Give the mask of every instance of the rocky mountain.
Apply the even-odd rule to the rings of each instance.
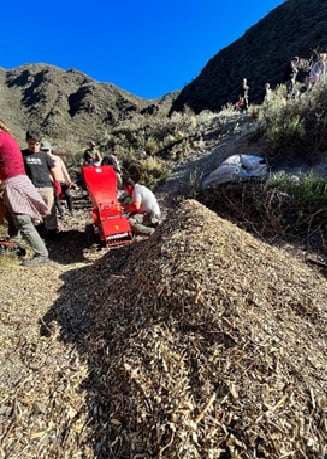
[[[243,36],[227,47],[221,50],[212,58],[208,62],[199,75],[190,84],[186,85],[173,103],[172,111],[181,111],[186,105],[197,113],[205,109],[219,111],[222,106],[228,102],[236,103],[242,78],[247,77],[250,88],[250,102],[261,102],[265,82],[269,81],[273,87],[285,81],[285,72],[291,58],[296,55],[305,58],[309,57],[314,50],[323,52],[327,51],[327,0],[321,0],[286,0],[283,4],[273,10],[265,17],[247,31]]]
[[[168,111],[171,106],[171,99],[174,95],[166,95],[162,99],[154,100],[141,99],[121,89],[110,83],[100,83],[75,69],[64,70],[54,66],[45,64],[27,64],[11,70],[0,69],[0,97],[1,117],[8,123],[19,142],[23,145],[25,131],[31,128],[38,129],[53,141],[60,138],[60,143],[68,148],[80,144],[85,145],[91,138],[97,140],[103,139],[108,131],[119,122],[143,111],[155,104]]]
[[[286,0],[283,4],[272,11],[232,44],[221,50],[210,60],[197,77],[180,91],[164,95],[160,98],[151,100],[143,99],[125,91],[110,83],[100,83],[76,69],[64,70],[49,64],[26,64],[10,70],[0,69],[0,98],[1,116],[11,127],[20,144],[24,145],[24,134],[27,129],[37,128],[56,145],[73,152],[85,145],[91,138],[98,141],[108,138],[114,127],[127,120],[130,126],[143,115],[147,115],[147,125],[152,123],[148,115],[153,113],[153,107],[159,108],[161,114],[183,111],[186,105],[196,113],[206,110],[218,111],[227,103],[237,101],[240,83],[243,77],[247,77],[250,87],[250,102],[260,101],[265,82],[269,80],[273,87],[285,80],[285,70],[291,57],[295,55],[304,56],[309,55],[313,49],[324,51],[327,47],[327,0]]]

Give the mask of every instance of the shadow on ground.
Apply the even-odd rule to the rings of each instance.
[[[134,246],[125,246],[106,253],[102,258],[98,258],[94,263],[84,267],[70,270],[62,274],[60,278],[63,282],[58,299],[47,313],[40,321],[40,335],[52,339],[55,332],[53,324],[55,320],[59,326],[60,330],[59,339],[66,343],[70,343],[75,347],[83,361],[88,360],[88,377],[83,381],[81,389],[86,390],[88,394],[86,401],[88,412],[88,431],[93,433],[86,438],[82,436],[79,446],[86,444],[94,450],[94,458],[105,459],[116,457],[124,458],[124,455],[117,455],[115,448],[110,446],[109,433],[104,426],[109,425],[110,407],[110,381],[104,382],[101,376],[101,366],[103,362],[103,354],[105,346],[99,346],[94,337],[101,335],[102,329],[97,321],[96,312],[98,306],[104,304],[110,285],[119,274],[120,270],[128,258]],[[80,253],[75,253],[72,260],[67,254],[65,260],[60,260],[67,263],[78,260]],[[60,257],[60,250],[56,250],[54,242],[51,252],[53,257]],[[67,432],[59,432],[58,436],[62,435],[67,437]],[[68,241],[72,240],[71,235],[67,234]],[[74,242],[79,242],[76,238]]]

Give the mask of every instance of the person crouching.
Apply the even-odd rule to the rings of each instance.
[[[150,235],[154,233],[156,228],[161,222],[161,213],[159,205],[152,191],[145,186],[135,182],[131,176],[123,176],[123,183],[124,191],[132,197],[132,203],[127,205],[122,205],[126,210],[130,212],[129,219],[133,233],[139,235]]]

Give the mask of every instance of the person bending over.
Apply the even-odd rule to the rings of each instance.
[[[161,218],[161,214],[159,205],[152,191],[145,186],[137,183],[129,176],[125,176],[123,179],[123,185],[126,193],[131,196],[132,203],[128,205],[122,205],[126,210],[130,212],[129,220],[133,231],[135,234],[144,235],[150,235],[154,233],[156,227],[160,224]]]

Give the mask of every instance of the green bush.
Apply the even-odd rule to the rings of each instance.
[[[326,155],[327,145],[327,82],[322,82],[315,85],[312,91],[304,94],[297,100],[292,99],[286,102],[285,95],[285,88],[283,84],[277,89],[270,105],[262,108],[262,118],[260,128],[264,127],[265,153],[268,160],[272,165],[281,161],[286,162],[304,162],[309,163],[316,159],[318,155]]]

